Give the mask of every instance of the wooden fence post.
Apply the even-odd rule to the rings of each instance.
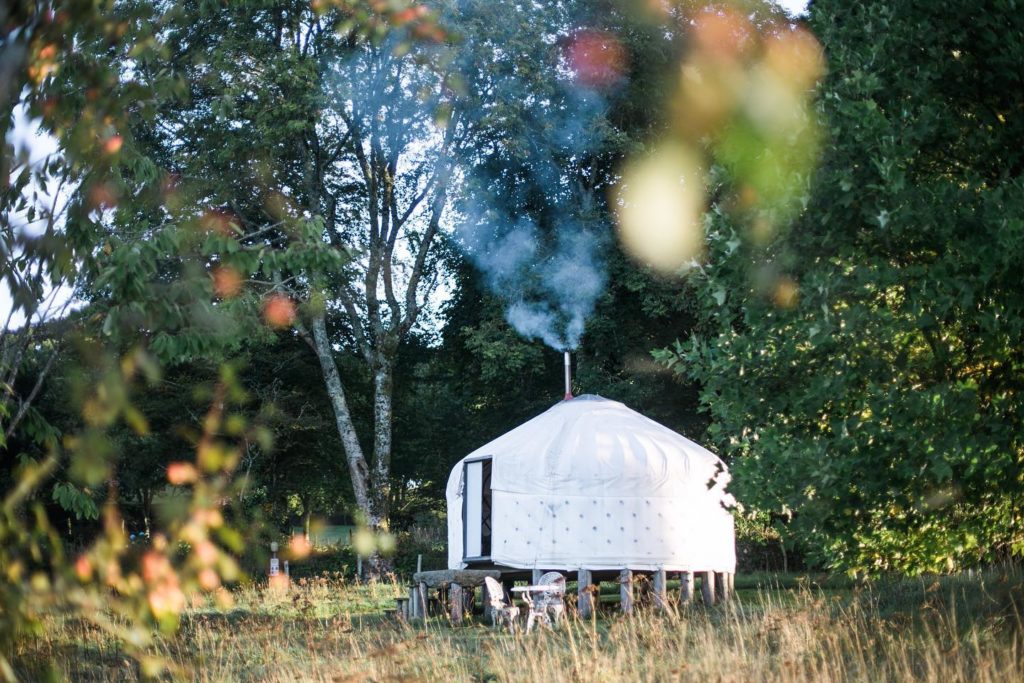
[[[629,569],[623,569],[620,573],[620,605],[621,609],[624,614],[631,614],[633,609],[633,582],[632,571]]]

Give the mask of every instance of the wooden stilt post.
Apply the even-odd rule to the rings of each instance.
[[[717,588],[718,588],[721,602],[726,603],[730,601],[732,594],[730,583],[730,578],[731,574],[727,572],[718,573],[719,578]]]
[[[666,611],[668,607],[667,594],[667,572],[663,569],[658,569],[654,575],[654,603],[656,608],[661,611]]]
[[[492,613],[492,612],[489,592],[485,585],[481,590],[482,613],[485,621],[493,626],[496,625],[496,615]]]
[[[701,586],[703,602],[705,607],[712,607],[715,603],[714,572],[706,571],[701,573]]]
[[[427,586],[425,582],[420,582],[418,586],[418,601],[419,605],[418,609],[421,617],[425,620],[429,617],[429,607]]]
[[[620,573],[620,608],[624,614],[631,614],[633,609],[633,586],[632,571],[629,569],[623,569]]]
[[[409,593],[409,603],[408,607],[410,619],[420,618],[424,617],[420,610],[421,603],[419,597],[417,586],[410,586]]]
[[[694,573],[688,571],[680,572],[680,603],[682,607],[692,603],[694,595]]]
[[[464,608],[463,588],[458,583],[451,583],[449,591],[449,599],[450,617],[452,625],[461,625]]]
[[[409,612],[410,604],[408,599],[404,597],[398,597],[396,601],[395,617],[397,622],[400,623],[408,622],[409,618]]]
[[[735,590],[734,579],[735,575],[732,571],[727,574],[727,585],[728,589],[729,599],[733,599],[735,594]]]
[[[590,617],[593,613],[594,607],[593,596],[590,590],[592,579],[592,575],[590,571],[582,568],[578,571],[578,576],[577,580],[578,586],[578,593],[577,610],[580,617],[585,618]]]
[[[514,580],[502,577],[501,582],[504,597],[508,604],[515,606],[517,603],[517,594],[512,592],[516,582]]]

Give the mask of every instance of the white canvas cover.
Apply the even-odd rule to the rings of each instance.
[[[547,411],[474,451],[455,466],[447,484],[449,569],[464,568],[463,532],[464,461],[491,456],[492,524],[491,561],[503,566],[573,571],[579,568],[735,572],[734,520],[724,506],[734,501],[724,489],[730,478],[723,462],[712,452],[617,402],[589,394],[558,403]]]

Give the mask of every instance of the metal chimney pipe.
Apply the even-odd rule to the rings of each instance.
[[[565,350],[564,355],[565,392],[564,400],[571,400],[573,397],[571,385],[571,365],[570,352]]]

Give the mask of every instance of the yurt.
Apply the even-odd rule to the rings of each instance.
[[[727,508],[733,500],[725,490],[729,477],[725,464],[712,452],[620,403],[591,394],[563,400],[545,412],[472,452],[455,466],[447,483],[449,569],[492,568],[512,570],[716,572],[731,575],[735,570],[734,522]]]

